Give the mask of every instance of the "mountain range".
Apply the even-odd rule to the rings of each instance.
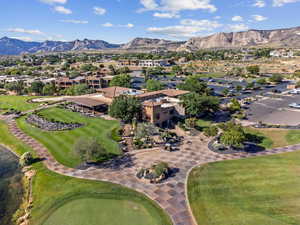
[[[123,51],[139,51],[144,52],[156,50],[161,51],[196,51],[201,49],[232,48],[252,47],[293,48],[300,48],[300,27],[294,27],[296,28],[291,28],[271,30],[251,30],[242,32],[220,33],[215,34],[205,37],[195,37],[185,42],[179,42],[160,39],[142,38],[137,38],[126,44],[112,44],[102,40],[92,40],[86,39],[67,42],[57,41],[33,42],[28,42],[16,39],[6,37],[0,38],[0,55],[18,55],[24,53],[35,53],[54,52],[75,51],[98,50],[106,50],[111,49]]]

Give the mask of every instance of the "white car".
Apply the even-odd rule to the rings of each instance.
[[[290,90],[289,94],[297,94],[295,95],[300,94],[300,89],[295,89],[291,91]]]
[[[292,108],[300,109],[300,104],[296,103],[292,103],[288,106]]]

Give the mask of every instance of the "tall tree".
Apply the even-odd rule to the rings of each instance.
[[[112,103],[109,108],[109,115],[115,118],[119,118],[125,122],[131,122],[135,119],[140,119],[142,110],[142,106],[139,100],[136,98],[132,96],[127,96],[123,95],[114,99]]]
[[[41,95],[43,90],[44,85],[45,87],[44,83],[43,83],[40,81],[35,81],[37,82],[33,82],[31,85],[30,90],[32,93],[37,93],[35,94]]]
[[[146,89],[149,91],[156,91],[161,90],[165,87],[164,86],[160,81],[153,79],[149,79],[148,81],[147,79],[146,85]]]
[[[204,94],[209,95],[211,94],[211,90],[210,90],[205,82],[200,80],[197,76],[189,76],[184,82],[184,83],[178,85],[178,87],[179,89],[188,91],[197,93],[198,94],[202,95]]]
[[[56,92],[57,91],[56,87],[54,83],[50,83],[52,84],[47,84],[43,87],[42,94],[48,96],[54,95]]]
[[[74,153],[83,161],[87,162],[94,161],[98,161],[100,160],[108,154],[106,153],[105,149],[104,149],[96,138],[81,138],[75,143],[74,148]]]
[[[110,81],[110,86],[116,86],[130,88],[131,86],[131,76],[127,74],[123,74],[115,76],[114,76],[111,82]]]
[[[185,109],[188,116],[195,117],[200,115],[201,114],[210,114],[216,112],[219,108],[220,103],[218,98],[217,97],[201,95],[196,93],[192,93],[182,96],[182,104]]]

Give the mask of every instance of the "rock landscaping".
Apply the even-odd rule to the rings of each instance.
[[[150,181],[150,183],[156,184],[161,182],[166,179],[170,176],[171,171],[167,163],[163,162],[160,162],[160,163],[152,165],[150,168],[143,168],[137,173],[137,177],[140,179],[145,179]]]
[[[43,130],[50,131],[54,131],[73,130],[79,128],[83,126],[83,124],[75,123],[66,123],[53,120],[50,121],[36,114],[31,114],[26,118],[26,122],[39,128]]]

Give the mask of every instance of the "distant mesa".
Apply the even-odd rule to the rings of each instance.
[[[195,37],[185,42],[173,41],[161,39],[141,38],[136,38],[128,43],[124,44],[112,44],[102,40],[92,40],[86,39],[67,42],[59,41],[31,42],[5,37],[0,39],[0,55],[18,55],[24,53],[62,52],[67,51],[107,50],[108,49],[113,49],[123,51],[137,51],[141,52],[162,51],[196,51],[202,49],[227,48],[258,47],[287,48],[300,48],[300,27],[294,27],[296,28],[291,28],[271,30],[252,30],[241,32],[219,33],[205,37]]]

